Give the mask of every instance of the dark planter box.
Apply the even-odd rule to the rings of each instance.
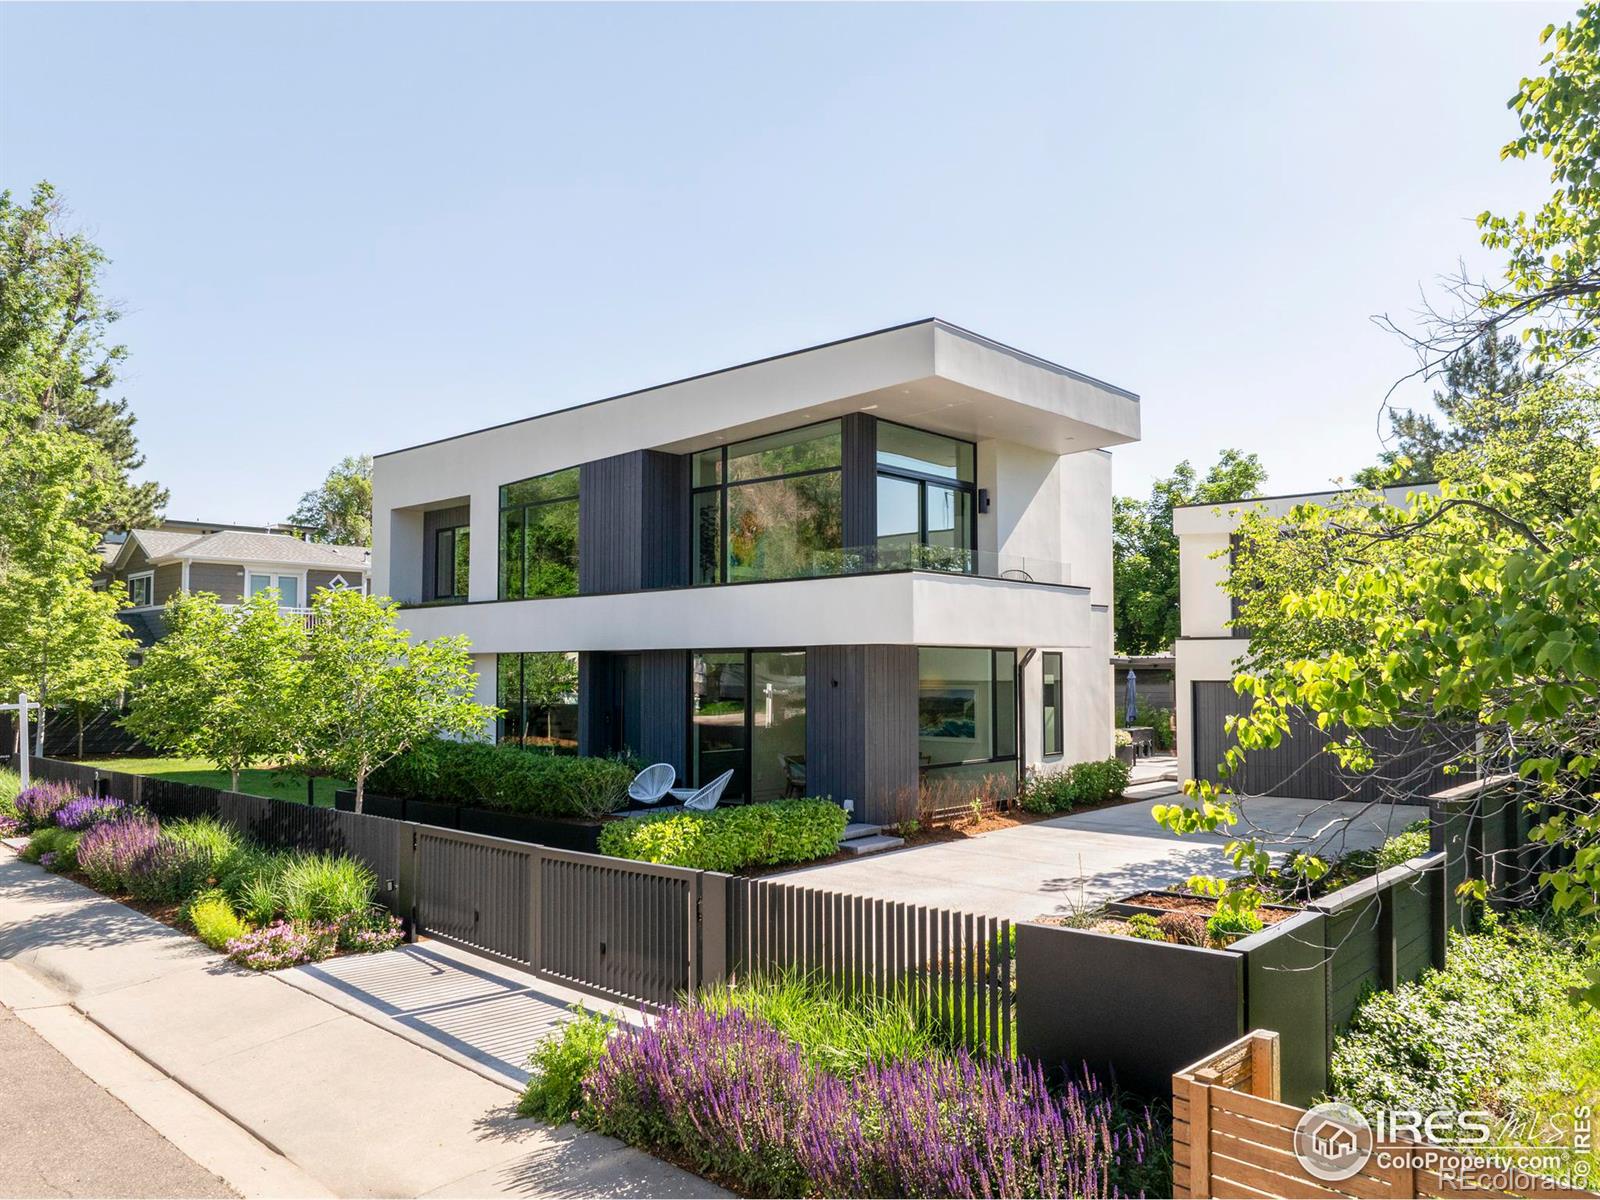
[[[467,807],[460,808],[460,828],[464,831],[540,844],[554,848],[589,853],[597,852],[601,825],[595,822],[565,821],[519,813]]]
[[[462,805],[451,803],[411,799],[406,799],[404,806],[405,820],[418,823],[453,829],[460,828]]]
[[[363,814],[399,820],[404,818],[404,802],[400,799],[368,791],[364,797]],[[342,811],[355,812],[355,795],[353,789],[338,789],[335,793],[335,807]]]
[[[1116,747],[1116,758],[1121,762],[1129,766],[1133,766],[1136,760],[1135,749],[1133,745],[1120,745]]]
[[[1105,910],[1110,914],[1124,916],[1139,914],[1150,914],[1158,917],[1166,912],[1175,911],[1157,906],[1136,904],[1131,896],[1105,904]],[[1146,888],[1133,895],[1160,895],[1189,900],[1205,898],[1174,890]],[[1301,906],[1269,903],[1263,903],[1260,908],[1293,914],[1302,911]]]

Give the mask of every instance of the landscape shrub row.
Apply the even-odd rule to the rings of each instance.
[[[600,832],[599,852],[616,857],[706,870],[733,871],[745,867],[810,861],[837,852],[848,820],[841,806],[828,799],[806,798],[715,809],[706,813],[682,811],[658,813],[611,822]]]
[[[336,950],[376,950],[397,944],[402,934],[397,920],[374,902],[376,878],[367,866],[343,856],[262,849],[243,839],[233,827],[206,816],[161,823],[144,810],[117,801],[79,795],[69,786],[49,781],[18,792],[5,812],[32,835],[22,857],[58,872],[74,872],[98,890],[159,907],[179,906],[182,917],[203,941],[245,965],[263,970],[326,957]]]
[[[1024,810],[1036,813],[1060,813],[1119,799],[1129,783],[1130,771],[1129,766],[1114,757],[1071,764],[1055,770],[1030,769],[1025,776],[1019,795],[1019,803]]]
[[[818,984],[790,979],[777,985],[746,984],[668,1010],[643,1027],[617,1026],[592,1015],[570,1024],[535,1052],[521,1112],[555,1122],[569,1119],[680,1162],[743,1194],[758,1196],[1103,1196],[1169,1192],[1165,1130],[1150,1110],[1127,1111],[1090,1079],[1051,1086],[1039,1066],[1025,1060],[981,1060],[942,1045],[902,1006],[883,1000],[848,1018],[851,1005]]]
[[[371,775],[367,787],[373,792],[404,799],[453,803],[546,817],[595,818],[620,808],[638,768],[627,760],[549,754],[508,745],[434,739],[397,757]]]

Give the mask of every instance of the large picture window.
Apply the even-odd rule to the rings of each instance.
[[[725,794],[729,798],[762,801],[805,795],[806,729],[806,658],[804,650],[767,650],[759,651],[703,651],[690,656],[692,776],[697,787],[730,769],[735,773]]]
[[[919,649],[918,736],[919,761],[923,772],[959,772],[976,776],[1014,772],[1017,751],[1016,662],[1015,650],[979,648],[923,647]]]
[[[578,671],[576,654],[557,652],[504,653],[497,656],[497,706],[503,710],[498,729],[498,740],[554,753],[577,753],[578,705]]]
[[[915,566],[970,573],[976,569],[975,445],[971,443],[880,420],[877,424],[877,564],[885,569]]]
[[[1044,755],[1059,755],[1063,753],[1064,707],[1062,668],[1062,654],[1058,652],[1044,652],[1041,656],[1042,671],[1043,751]]]
[[[818,574],[834,564],[842,547],[842,446],[840,421],[831,421],[701,452],[693,456],[691,530],[694,584],[705,584],[791,578]]]
[[[434,599],[465,599],[467,595],[470,540],[470,526],[463,525],[438,529],[435,534]]]
[[[575,595],[578,591],[578,540],[579,470],[575,467],[500,487],[499,598],[504,599]]]

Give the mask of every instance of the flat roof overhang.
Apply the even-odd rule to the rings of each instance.
[[[375,473],[387,509],[435,504],[442,489],[460,493],[462,480],[507,482],[640,449],[686,452],[859,411],[962,438],[1011,441],[1063,454],[1129,443],[1140,437],[1140,407],[1137,395],[932,319],[380,455]]]
[[[938,573],[904,572],[612,594],[411,608],[401,611],[400,621],[415,640],[465,633],[474,653],[768,648],[868,644],[1070,648],[1090,645],[1090,603],[1087,589]]]

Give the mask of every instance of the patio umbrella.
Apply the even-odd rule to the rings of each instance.
[[[1127,672],[1125,690],[1126,699],[1125,706],[1125,725],[1132,726],[1137,718],[1136,696],[1137,692],[1136,672],[1131,668]]]

